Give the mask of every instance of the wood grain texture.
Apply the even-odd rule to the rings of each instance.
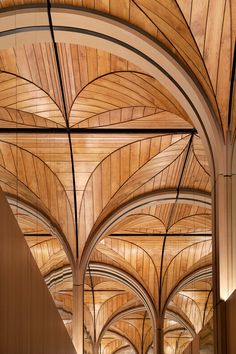
[[[47,93],[39,88],[33,83],[27,80],[12,74],[1,72],[0,75],[0,106],[7,108],[16,109],[20,111],[31,113],[38,115],[41,117],[46,118],[58,124],[64,124],[64,119],[61,112],[58,107],[55,103],[47,94]]]
[[[29,206],[36,212],[47,217],[68,244],[75,258],[75,195],[77,203],[79,258],[87,248],[94,232],[123,205],[134,202],[149,194],[170,191],[176,197],[170,202],[149,204],[128,212],[97,243],[90,258],[91,262],[125,271],[142,285],[158,313],[164,317],[164,340],[166,353],[182,353],[193,338],[213,316],[210,269],[206,277],[179,288],[179,284],[188,276],[194,276],[198,270],[212,266],[212,236],[211,209],[196,203],[195,194],[210,195],[212,187],[210,169],[207,156],[198,134],[138,134],[136,128],[193,128],[191,119],[171,92],[133,63],[100,49],[69,43],[57,43],[65,105],[65,112],[53,45],[40,42],[0,50],[0,128],[13,127],[66,127],[65,116],[71,128],[100,128],[101,134],[71,134],[71,146],[67,134],[15,134],[0,134],[0,183],[5,193],[19,202],[19,208],[12,202],[12,208],[22,232],[40,235],[25,237],[70,336],[72,332],[72,310],[73,306],[72,271],[63,245],[49,227],[34,219],[29,212],[24,211],[21,202]],[[228,125],[228,104],[235,33],[235,1],[220,0],[216,7],[214,0],[118,0],[54,0],[53,4],[59,4],[99,11],[133,26],[161,44],[195,81],[211,106],[221,129],[226,133]],[[154,329],[142,301],[129,287],[111,279],[90,274],[87,270],[84,287],[84,352],[92,354],[99,338],[101,354],[113,354],[117,351],[126,354],[152,352]],[[37,4],[38,0],[0,0],[0,8],[24,4]],[[179,203],[179,193],[184,190],[192,194],[192,201]],[[236,127],[234,92],[231,123],[232,142]],[[125,132],[109,135],[102,133],[102,128],[121,128]],[[125,128],[133,128],[133,134],[126,134]],[[73,157],[74,177],[72,173],[71,156]]]
[[[218,117],[224,131],[226,134],[228,109],[227,96],[226,92],[229,93],[232,64],[233,45],[235,37],[235,4],[229,0],[221,0],[216,7],[213,0],[192,0],[187,2],[182,0],[172,1],[156,0],[122,0],[122,6],[118,5],[113,0],[105,1],[75,0],[67,0],[66,4],[76,7],[84,7],[88,9],[100,11],[126,21],[131,24],[143,30],[156,39],[170,51],[182,64],[190,69],[193,75],[197,78],[210,100]],[[73,60],[78,54],[76,50],[72,49],[68,47],[60,49],[61,58],[62,62],[66,60],[70,63],[69,67],[73,68]],[[23,3],[20,1],[1,0],[1,7],[9,7]],[[67,80],[67,85],[75,86],[73,77],[70,82]],[[96,71],[97,63],[91,66],[91,71]],[[25,0],[23,4],[31,4],[32,0]],[[54,3],[66,3],[58,0]],[[68,103],[72,96],[68,94]],[[91,57],[96,57],[95,50]],[[95,77],[92,73],[90,77]]]
[[[1,289],[1,299],[4,303],[4,308],[2,312],[2,318],[5,325],[1,327],[0,344],[1,352],[8,353],[40,353],[68,353],[75,354],[76,352],[63,324],[37,266],[32,256],[9,207],[1,190],[0,196],[1,212],[1,233],[2,249],[0,273],[1,277],[1,284],[5,284]],[[20,318],[24,313],[24,321],[16,321],[15,318]],[[24,300],[30,298],[30,302]]]
[[[18,147],[14,144],[8,143],[1,141],[0,145],[1,151],[1,185],[6,192],[24,200],[30,204],[35,205],[43,210],[50,218],[54,219],[66,236],[73,252],[75,251],[75,240],[73,215],[70,203],[62,184],[58,178],[46,164],[40,159],[26,150]]]

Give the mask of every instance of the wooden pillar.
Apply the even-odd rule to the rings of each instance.
[[[99,354],[99,343],[94,343],[93,352],[93,354]]]
[[[157,321],[157,327],[156,331],[153,332],[157,334],[155,335],[154,336],[154,353],[157,354],[163,354],[164,352],[164,319],[163,317],[159,317]]]
[[[72,328],[73,342],[77,352],[77,354],[83,354],[84,352],[84,290],[83,277],[79,274],[77,277],[75,284],[73,286],[73,317]]]
[[[227,339],[226,323],[227,321],[226,307],[225,302],[236,288],[236,172],[234,160],[236,159],[236,154],[233,153],[232,144],[229,137],[224,148],[225,154],[225,168],[221,171],[216,171],[214,187],[213,206],[214,215],[213,226],[213,240],[214,244],[213,251],[214,290],[215,326],[215,353],[220,354],[228,354],[226,345]]]

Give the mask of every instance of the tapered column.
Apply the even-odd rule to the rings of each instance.
[[[160,317],[158,323],[159,326],[158,331],[158,354],[163,354],[164,352],[164,318],[162,317]]]
[[[93,354],[99,354],[99,344],[98,343],[94,343],[93,352]]]
[[[236,156],[233,156],[231,140],[228,139],[225,147],[225,168],[221,171],[216,171],[216,175],[214,187],[213,210],[214,214],[213,227],[213,242],[215,242],[213,249],[214,253],[213,257],[214,283],[215,323],[215,352],[218,354],[232,354],[226,350],[227,334],[227,315],[225,302],[236,288],[236,176],[234,164],[234,160]]]
[[[216,244],[216,260],[217,262],[216,267],[219,289],[217,289],[219,293],[219,300],[226,300],[236,287],[236,271],[235,262],[236,250],[235,223],[236,214],[235,203],[236,194],[235,178],[232,174],[226,175],[220,174],[217,178],[215,186],[215,199],[216,217],[215,222]]]
[[[159,317],[157,320],[157,327],[155,331],[154,329],[154,337],[153,341],[154,353],[157,354],[163,354],[164,352],[164,340],[163,336],[164,332],[164,321],[163,317]]]
[[[73,341],[75,347],[77,351],[77,354],[83,354],[84,352],[84,304],[84,286],[82,280],[82,275],[81,277],[79,276],[76,282],[73,287],[73,321],[72,325]]]

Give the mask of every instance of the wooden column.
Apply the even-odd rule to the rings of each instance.
[[[234,291],[234,292],[229,298],[226,303],[226,317],[227,323],[226,321],[227,335],[227,354],[232,354],[236,353],[236,338],[235,334],[236,322],[236,291]]]
[[[93,354],[99,354],[99,344],[98,343],[94,343],[93,352]]]
[[[156,353],[159,354],[164,354],[164,318],[162,317],[161,316],[158,320],[158,326],[156,342],[157,342],[156,347]],[[154,344],[154,348],[155,350],[155,346]],[[155,338],[154,339],[155,341]]]
[[[79,271],[78,270],[78,275],[76,281],[76,282],[73,287],[73,320],[72,324],[73,342],[78,354],[83,354],[84,352],[84,289],[83,278]]]
[[[215,324],[215,352],[218,354],[228,354],[226,347],[226,342],[227,338],[226,327],[227,318],[225,302],[236,288],[236,173],[234,161],[236,157],[233,153],[232,145],[230,139],[228,138],[224,147],[223,147],[225,155],[225,166],[223,170],[217,171],[214,186],[214,196],[213,203],[214,209],[213,240],[215,243],[213,248],[214,252],[213,259],[214,281]]]

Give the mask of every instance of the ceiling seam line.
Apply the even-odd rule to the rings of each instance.
[[[32,126],[28,128],[24,127],[17,128],[11,127],[0,127],[0,134],[14,134],[18,132],[22,134],[65,134],[69,132],[71,134],[75,133],[76,134],[136,134],[192,134],[197,132],[194,128],[84,128],[56,127],[58,128],[50,127],[32,127]]]
[[[235,80],[236,74],[235,76],[236,70],[236,42],[235,40],[234,47],[234,51],[233,62],[231,74],[230,88],[229,97],[229,102],[228,119],[228,129],[230,129],[232,124],[232,120],[233,102],[233,96],[235,91],[234,86]]]
[[[188,146],[186,153],[185,159],[184,160],[182,169],[178,184],[177,189],[175,201],[171,210],[171,214],[170,215],[166,234],[168,233],[168,229],[173,213],[174,206],[176,205],[180,191],[180,186],[181,184],[184,171],[188,158],[194,135],[194,133],[192,133],[189,141]],[[161,260],[160,271],[160,275],[159,294],[159,314],[161,314],[161,304],[162,288],[163,284],[162,280],[163,264],[164,259],[165,247],[167,237],[165,234],[163,242]]]
[[[64,113],[66,124],[66,128],[68,136],[70,150],[71,166],[72,172],[73,192],[74,202],[75,224],[76,254],[76,258],[78,258],[79,254],[78,230],[78,225],[77,204],[76,187],[75,172],[73,154],[73,150],[71,136],[69,126],[69,120],[67,112],[66,102],[61,71],[60,64],[59,56],[57,46],[55,39],[51,13],[51,5],[50,0],[47,0],[47,9],[49,24],[50,31],[53,44],[54,51],[56,63],[57,72],[61,91],[61,96],[63,105]]]

